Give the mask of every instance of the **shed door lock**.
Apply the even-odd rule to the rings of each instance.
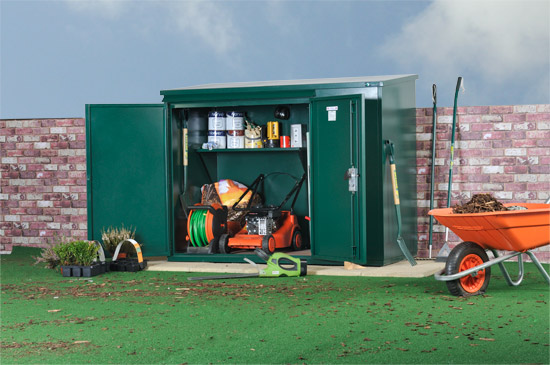
[[[358,182],[359,172],[358,174],[358,169],[354,167],[350,167],[346,172],[344,179],[349,181],[348,182],[349,186],[349,191],[352,192],[357,192],[358,188],[357,189]]]

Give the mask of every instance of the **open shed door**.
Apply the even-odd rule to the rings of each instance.
[[[316,98],[312,102],[311,140],[312,234],[312,255],[323,259],[341,261],[353,261],[358,255],[358,209],[359,181],[358,175],[358,129],[362,106],[362,98],[358,95]]]
[[[131,226],[136,229],[136,240],[143,245],[143,251],[146,256],[165,256],[170,254],[169,237],[169,215],[167,133],[165,113],[163,104],[151,105],[87,105],[86,116],[88,213],[88,239],[101,240],[101,230],[110,227]]]

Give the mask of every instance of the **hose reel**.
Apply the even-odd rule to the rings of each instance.
[[[217,243],[221,235],[227,232],[227,217],[228,211],[227,207],[215,203],[209,206],[197,205],[189,207],[187,225],[187,231],[188,253],[214,253],[218,246]]]

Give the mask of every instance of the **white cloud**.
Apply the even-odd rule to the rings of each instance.
[[[176,25],[178,30],[185,34],[189,34],[195,36],[219,54],[225,54],[232,51],[241,44],[241,37],[239,33],[239,26],[230,7],[226,6],[227,3],[214,1],[191,1],[175,2],[167,1],[162,4],[169,7],[171,19]]]
[[[548,88],[550,61],[550,1],[451,1],[435,0],[424,11],[407,21],[398,34],[390,38],[379,49],[385,57],[392,59],[402,67],[416,68],[435,80],[451,76],[456,80],[456,75],[463,73],[472,75],[478,85],[484,85],[485,92],[495,91],[512,80],[523,79],[529,81],[532,92],[549,94]]]
[[[241,44],[240,28],[229,2],[196,0],[184,1],[165,0],[151,1],[103,0],[64,0],[70,9],[93,16],[98,16],[110,20],[118,20],[125,15],[143,17],[139,20],[144,27],[146,23],[158,22],[158,18],[153,17],[147,18],[148,11],[160,12],[165,31],[173,34],[179,33],[181,39],[185,39],[205,45],[219,55],[226,54]],[[149,24],[148,26],[159,28],[160,24]],[[141,12],[131,12],[139,8]]]

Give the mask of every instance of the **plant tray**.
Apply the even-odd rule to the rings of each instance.
[[[98,263],[88,266],[81,266],[73,265],[61,266],[61,272],[64,277],[90,277],[99,275],[108,271],[108,264],[104,263]]]
[[[143,270],[147,267],[147,260],[142,261],[144,262],[139,262],[138,259],[119,259],[110,263],[110,271],[120,271],[135,272]]]

